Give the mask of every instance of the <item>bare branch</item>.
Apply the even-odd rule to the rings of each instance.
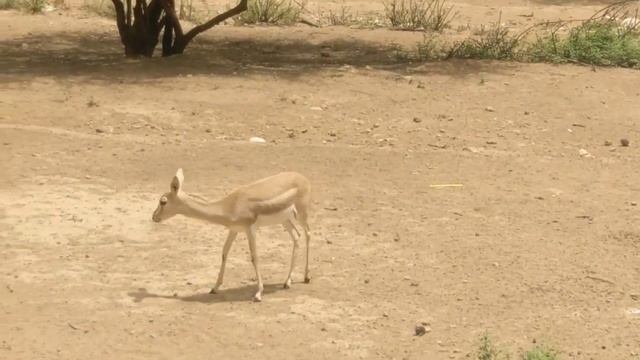
[[[218,15],[206,22],[202,24],[196,26],[189,31],[185,36],[185,45],[189,42],[197,35],[207,30],[208,30],[222,22],[247,10],[247,0],[241,0],[239,4],[235,7],[223,13]]]
[[[168,17],[168,18],[172,24],[172,27],[175,32],[177,38],[182,38],[183,35],[183,31],[177,15],[175,11],[175,4],[173,0],[160,0],[161,5]]]

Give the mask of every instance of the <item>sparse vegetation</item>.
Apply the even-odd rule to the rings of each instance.
[[[239,24],[254,24],[258,23],[273,24],[280,24],[285,25],[294,23],[298,21],[302,12],[304,11],[305,5],[304,3],[299,3],[292,0],[253,0],[248,3],[248,9],[235,19]]]
[[[377,28],[387,26],[385,20],[377,13],[373,12],[362,14],[357,12],[353,13],[351,12],[351,8],[343,4],[340,8],[336,11],[330,9],[324,17],[329,25],[334,26],[356,26],[360,28]]]
[[[95,14],[101,16],[116,19],[116,13],[113,5],[111,1],[105,0],[84,0],[83,8],[87,11]]]
[[[445,47],[442,42],[438,37],[430,36],[425,35],[422,42],[416,45],[416,55],[418,61],[433,61],[442,59],[446,57]]]
[[[523,360],[558,360],[559,358],[558,352],[551,348],[539,346],[537,346],[532,349],[524,353],[521,358]]]
[[[486,332],[480,339],[478,347],[475,353],[475,359],[480,360],[508,360],[512,358],[509,352],[499,348]],[[520,355],[519,360],[560,360],[559,352],[550,347],[536,345],[530,350],[526,351]]]
[[[476,352],[476,360],[495,360],[508,359],[508,356],[503,353],[493,342],[493,341],[486,332],[480,339],[480,343]]]
[[[47,4],[46,0],[22,0],[21,3],[23,9],[28,12],[34,14],[38,13],[42,13],[44,9]]]
[[[15,9],[19,9],[20,7],[20,2],[17,0],[0,0],[0,10],[6,10]]]
[[[8,10],[12,9],[17,10],[22,10],[33,14],[42,13],[45,8],[47,4],[47,0],[0,0],[0,10]]]
[[[453,7],[447,4],[446,0],[388,0],[383,2],[385,9],[385,15],[392,27],[399,29],[410,30],[427,30],[440,32],[448,26],[454,16]]]
[[[592,65],[607,66],[638,67],[640,63],[640,34],[636,31],[625,29],[621,29],[619,25],[610,21],[588,21],[570,30],[567,36],[559,36],[556,28],[539,38],[527,49],[527,53],[532,61],[559,62],[572,62],[583,63]]]
[[[349,7],[343,4],[337,11],[329,10],[327,18],[329,24],[335,26],[343,26],[350,25],[355,23],[355,17],[353,16]]]
[[[620,17],[612,17],[610,12],[599,11],[598,15],[570,27],[570,22],[558,22],[537,24],[523,31],[516,33],[498,21],[487,26],[482,26],[469,37],[461,41],[452,43],[440,40],[436,37],[425,37],[416,47],[415,51],[398,56],[399,48],[394,48],[396,58],[420,61],[430,61],[454,58],[473,59],[508,60],[527,62],[550,62],[559,63],[568,62],[601,66],[614,66],[640,68],[640,25],[626,26],[621,25]]]
[[[517,59],[522,37],[524,33],[513,35],[509,29],[501,25],[500,19],[490,27],[479,37],[472,37],[455,44],[449,51],[449,57],[458,58],[483,59],[506,60],[512,60]]]

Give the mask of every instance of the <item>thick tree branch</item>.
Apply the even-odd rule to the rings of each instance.
[[[210,29],[215,26],[222,22],[247,10],[247,0],[241,0],[239,4],[235,7],[223,13],[218,15],[206,22],[202,24],[198,25],[193,28],[186,34],[184,39],[185,45],[191,41],[194,37],[203,32]]]
[[[121,0],[112,0],[115,9],[116,15],[116,21],[120,36],[122,42],[126,47],[126,40],[128,32],[128,27],[126,23],[125,13],[124,9],[124,5]]]
[[[167,56],[172,55],[173,47],[173,29],[172,22],[170,21],[165,23],[164,32],[162,42],[162,52],[163,56]]]
[[[145,15],[146,13],[148,23],[151,28],[158,28],[158,34],[160,30],[165,24],[157,25],[162,14],[162,7],[158,5],[158,0],[151,0],[146,8]]]
[[[126,24],[129,26],[131,26],[132,22],[132,11],[131,0],[126,0]]]
[[[144,15],[142,2],[140,0],[136,0],[136,3],[134,9],[133,9],[135,17],[134,23],[134,27],[137,29],[140,34],[146,35],[148,26]]]
[[[170,22],[172,23],[172,27],[176,35],[176,38],[182,38],[183,34],[183,31],[177,15],[175,11],[175,4],[173,0],[160,0],[161,5],[168,17],[167,23]]]

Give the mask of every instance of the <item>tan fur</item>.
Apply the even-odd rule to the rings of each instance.
[[[225,226],[230,230],[223,249],[221,268],[216,283],[212,290],[213,294],[222,283],[228,251],[238,232],[245,232],[248,238],[253,262],[258,280],[258,290],[253,299],[260,301],[263,288],[262,280],[258,267],[258,259],[255,241],[257,227],[281,224],[293,239],[294,246],[289,274],[284,287],[290,287],[298,241],[299,233],[294,224],[298,222],[303,227],[306,243],[306,255],[305,282],[309,282],[309,252],[310,230],[307,221],[311,187],[307,178],[297,172],[283,172],[237,188],[221,199],[211,202],[186,195],[182,190],[184,179],[183,171],[179,168],[171,182],[171,191],[162,195],[160,202],[152,217],[155,222],[160,222],[179,214],[184,216],[196,218]]]

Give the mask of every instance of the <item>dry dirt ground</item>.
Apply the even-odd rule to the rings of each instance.
[[[306,27],[278,28],[221,26],[200,37],[183,56],[166,59],[124,60],[113,22],[72,10],[32,16],[1,10],[0,16],[0,359],[462,359],[472,357],[480,336],[487,331],[501,347],[515,352],[543,342],[561,350],[563,359],[640,359],[640,230],[640,187],[637,170],[640,157],[640,72],[632,70],[487,62],[449,62],[421,65],[397,64],[389,44],[416,42],[422,35],[403,32]],[[280,228],[262,229],[257,240],[266,286],[263,303],[253,303],[254,276],[244,235],[233,245],[222,294],[207,294],[217,275],[225,232],[221,227],[179,217],[160,225],[151,222],[151,214],[178,167],[185,169],[185,190],[217,199],[233,187],[282,170],[297,170],[310,178],[313,184],[311,284],[303,284],[300,255],[292,289],[283,290],[292,242]],[[517,14],[533,9],[537,17],[555,18],[587,14],[600,5],[580,3],[558,7],[547,1],[461,1],[460,23],[493,21],[500,9],[525,23]],[[414,324],[429,321],[431,333],[414,337]],[[267,144],[249,144],[250,136],[265,137]],[[459,187],[433,188],[433,184],[463,184]],[[619,146],[620,138],[630,139],[630,147]]]

